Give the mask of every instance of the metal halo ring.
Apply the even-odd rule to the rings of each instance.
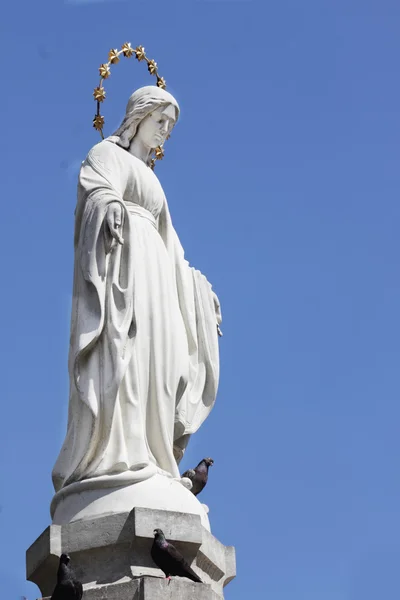
[[[134,54],[137,60],[146,62],[149,73],[157,77],[157,86],[162,89],[166,89],[166,82],[164,78],[159,75],[157,64],[153,59],[148,59],[145,53],[145,48],[142,46],[138,46],[134,49],[129,41],[122,45],[121,50],[115,49],[110,49],[108,56],[108,62],[101,64],[99,68],[100,82],[98,86],[94,89],[93,94],[94,98],[97,103],[97,109],[96,114],[93,120],[93,127],[100,132],[101,138],[104,139],[103,129],[105,121],[104,116],[100,114],[100,109],[101,103],[105,100],[106,94],[103,84],[104,80],[109,78],[111,73],[110,69],[111,65],[117,64],[122,53],[126,58],[130,58]]]

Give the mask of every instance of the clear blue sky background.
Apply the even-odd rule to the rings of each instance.
[[[207,274],[223,302],[222,377],[216,409],[190,445],[182,467],[192,466],[206,454],[216,459],[203,499],[209,505],[213,531],[220,540],[237,548],[238,578],[226,588],[226,600],[253,598],[280,600],[389,600],[399,597],[400,531],[400,425],[399,143],[400,133],[400,6],[396,0],[187,0],[179,2],[25,0],[7,3],[1,18],[2,62],[1,126],[2,148],[1,390],[0,595],[5,600],[39,597],[37,587],[24,581],[24,552],[48,524],[52,490],[50,474],[65,433],[68,391],[67,364],[73,252],[73,216],[78,165],[98,138],[91,126],[98,67],[110,49],[127,41],[145,46],[182,106],[182,117],[156,170],[169,199],[173,219],[190,262]],[[116,66],[107,85],[106,134],[117,127],[132,89],[153,82],[143,66],[132,59]]]

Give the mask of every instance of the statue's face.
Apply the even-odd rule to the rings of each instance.
[[[168,133],[175,123],[176,117],[175,108],[171,105],[167,105],[167,106],[156,109],[144,118],[139,127],[136,135],[144,144],[146,146],[153,149],[164,143]]]

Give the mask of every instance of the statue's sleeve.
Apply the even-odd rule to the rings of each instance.
[[[92,148],[82,166],[80,177],[80,182],[88,192],[98,189],[108,189],[118,195],[122,199],[123,193],[126,186],[126,178],[124,175],[124,163],[121,159],[121,149],[111,142],[106,140],[97,145]]]
[[[214,293],[211,285],[202,273],[190,266],[184,255],[183,249],[172,223],[166,200],[159,221],[159,232],[165,244],[173,265],[180,308],[187,335],[189,355],[189,375],[186,389],[176,408],[174,439],[174,453],[178,462],[182,457],[188,442],[190,435],[197,431],[210,412],[215,402],[219,379],[219,354],[217,328],[217,324],[220,320],[219,300]]]
[[[114,310],[109,301],[106,315],[106,295],[110,296],[107,273],[111,273],[113,290],[119,294],[119,278],[127,276],[129,281],[130,261],[128,243],[121,246],[117,244],[110,253],[108,228],[105,222],[108,207],[111,202],[119,202],[122,208],[122,221],[121,234],[128,239],[129,219],[123,217],[126,209],[123,200],[127,176],[120,150],[113,143],[105,141],[92,148],[82,166],[79,177],[77,209],[75,215],[75,247],[74,292],[71,329],[70,370],[82,400],[87,403],[95,414],[97,407],[97,392],[92,387],[93,378],[90,374],[96,370],[90,366],[96,358],[95,346],[106,325],[110,330],[114,320]],[[129,295],[132,291],[123,289],[121,293]],[[121,339],[124,338],[126,332],[121,332]]]
[[[79,175],[78,190],[78,199],[75,214],[75,245],[77,245],[80,237],[83,216],[95,207],[107,206],[111,202],[116,201],[122,203],[127,181],[127,175],[126,170],[119,154],[120,150],[112,142],[104,141],[92,148],[82,165]]]

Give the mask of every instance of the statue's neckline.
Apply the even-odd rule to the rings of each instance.
[[[124,151],[131,157],[143,165],[152,172],[154,172],[153,171],[150,166],[151,165],[146,164],[145,161],[144,161],[135,155],[130,152],[129,149],[125,148],[122,146],[116,141],[108,140],[109,141],[117,146],[122,150]]]
[[[137,161],[145,166],[146,168],[151,170],[151,168],[147,163],[146,165],[145,161],[133,154],[128,150],[126,150],[130,156],[134,158]]]

